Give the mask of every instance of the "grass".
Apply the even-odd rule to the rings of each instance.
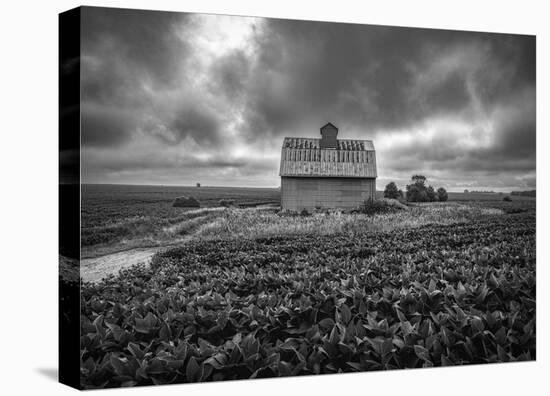
[[[162,246],[182,242],[196,229],[220,215],[224,208],[202,208],[200,209],[182,211],[178,215],[171,218],[155,219],[149,216],[136,217],[125,219],[117,223],[101,226],[82,229],[81,238],[83,249],[82,257],[91,257],[134,248]]]
[[[282,216],[270,210],[244,209],[231,209],[222,212],[212,221],[201,226],[194,235],[195,238],[225,239],[242,238],[257,238],[290,235],[333,235],[343,233],[352,235],[372,232],[389,231],[395,229],[420,227],[430,224],[446,225],[465,222],[482,216],[499,215],[504,213],[501,209],[450,203],[415,206],[408,209],[385,214],[368,215],[357,213],[350,214],[337,211],[328,214],[322,213],[315,213],[310,216]]]

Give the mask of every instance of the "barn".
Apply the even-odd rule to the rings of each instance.
[[[330,122],[320,128],[320,138],[308,138],[286,137],[283,142],[280,167],[281,187],[281,203],[282,209],[297,211],[332,208],[350,209],[358,207],[363,201],[375,198],[376,180],[377,174],[375,148],[371,140],[362,140],[338,139],[338,128]]]

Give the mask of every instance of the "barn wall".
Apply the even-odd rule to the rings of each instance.
[[[375,178],[332,178],[310,177],[281,177],[281,204],[283,209],[299,211],[303,209],[312,210],[317,207],[326,208],[337,208],[350,209],[359,206],[364,200],[375,197]]]

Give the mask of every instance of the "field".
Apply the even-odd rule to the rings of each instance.
[[[83,185],[82,190],[81,229],[82,257],[87,258],[100,256],[130,249],[168,246],[187,240],[189,235],[216,217],[216,210],[191,210],[180,208],[173,208],[171,204],[175,197],[183,195],[195,196],[204,208],[217,208],[221,199],[233,200],[236,205],[254,206],[258,204],[277,204],[280,200],[279,189],[259,188],[189,187],[154,186],[100,185]],[[449,193],[450,202],[471,201],[501,201],[504,195],[498,194],[466,193]],[[523,197],[514,197],[514,201],[522,201],[533,203],[535,199]],[[381,197],[382,191],[376,194]]]
[[[204,208],[218,207],[220,199],[229,199],[244,205],[279,202],[279,191],[275,189],[224,188],[216,187],[127,186],[123,185],[82,185],[81,231],[82,257],[88,257],[138,247],[160,246],[176,242],[208,219],[209,211],[198,211],[188,214],[189,210],[182,208],[174,208],[170,205],[177,196],[190,195],[196,197]]]
[[[172,246],[156,252],[149,265],[136,265],[99,281],[82,283],[81,326],[82,386],[93,388],[267,377],[530,360],[536,359],[535,200],[514,197],[513,201],[459,199],[446,203],[417,205],[380,214],[316,213],[310,216],[284,216],[271,207],[221,209],[215,207],[222,197],[245,203],[266,203],[278,200],[278,190],[229,189],[199,189],[207,209],[183,210],[169,207],[175,196],[190,193],[176,188],[87,186],[83,198],[83,233],[89,236],[87,248],[90,255],[125,247]]]
[[[505,196],[510,195],[503,193],[482,193],[470,192],[466,193],[458,192],[448,192],[449,200],[454,201],[501,201]],[[517,201],[534,201],[534,199],[530,197],[520,196],[513,196],[513,199]]]

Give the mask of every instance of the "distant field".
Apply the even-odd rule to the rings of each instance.
[[[505,193],[474,193],[452,192],[448,192],[448,200],[451,201],[501,201],[506,196],[511,194]],[[535,198],[531,197],[519,196],[512,196],[512,199],[515,200],[535,201]],[[383,191],[377,191],[377,197],[383,197]]]
[[[193,196],[199,200],[202,206],[210,207],[218,205],[219,200],[224,199],[232,199],[239,203],[248,203],[258,201],[278,201],[280,197],[279,189],[273,188],[220,187],[160,186],[117,185],[84,184],[82,187],[83,201],[88,205],[98,204],[103,205],[107,203],[112,205],[123,204],[128,207],[138,205],[138,209],[143,209],[143,205],[152,205],[162,203],[171,203],[176,197],[184,195],[189,196]]]
[[[507,193],[468,193],[452,192],[448,192],[449,200],[454,201],[497,201],[501,200],[506,196],[511,195]],[[535,198],[531,197],[519,196],[512,196],[513,200],[535,201]]]

